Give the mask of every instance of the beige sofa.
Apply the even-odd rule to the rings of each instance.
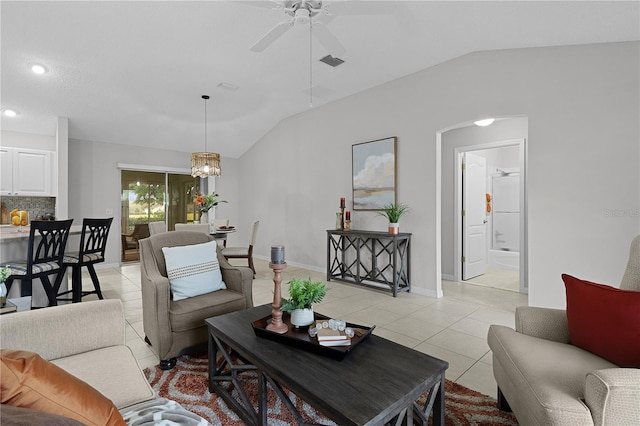
[[[596,355],[570,344],[570,337],[566,312],[562,310],[531,307],[517,307],[515,316],[516,329],[495,325],[491,326],[488,333],[488,342],[493,354],[493,369],[498,388],[498,404],[501,409],[513,411],[521,425],[583,425],[640,426],[640,369],[622,368]],[[640,291],[640,236],[635,238],[631,248],[629,262],[620,288]]]
[[[3,315],[0,319],[0,348],[5,349],[16,349],[34,352],[87,383],[111,400],[121,413],[135,404],[154,399],[156,395],[147,381],[132,352],[126,345],[124,312],[120,299],[85,302]]]
[[[143,313],[143,325],[147,340],[160,359],[160,369],[171,369],[175,364],[175,358],[185,349],[201,344],[205,344],[208,340],[207,328],[204,319],[235,311],[253,307],[252,292],[253,271],[245,267],[236,267],[229,264],[218,248],[217,256],[226,289],[200,295],[177,301],[172,299],[164,255],[162,251],[162,247],[174,247],[206,243],[214,239],[210,236],[202,232],[172,231],[154,235],[140,241],[140,261]]]

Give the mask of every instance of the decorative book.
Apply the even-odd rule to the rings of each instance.
[[[328,341],[337,340],[350,340],[343,329],[342,331],[339,330],[334,330],[330,328],[323,328],[322,323],[327,321],[316,321],[316,328],[318,329],[317,338],[319,342],[325,341],[330,340]]]
[[[344,340],[325,340],[319,341],[319,345],[328,347],[339,346],[350,346],[351,344],[351,339],[346,338],[348,339]]]

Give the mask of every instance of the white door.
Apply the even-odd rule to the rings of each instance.
[[[463,184],[463,244],[462,279],[467,280],[485,273],[486,269],[486,240],[485,236],[487,219],[486,212],[486,158],[468,152],[464,153],[462,178]]]

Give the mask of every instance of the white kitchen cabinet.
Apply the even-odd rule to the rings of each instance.
[[[11,195],[13,192],[13,149],[11,148],[0,147],[0,195]]]
[[[55,189],[53,171],[54,169],[53,164],[55,157],[54,153],[50,151],[46,151],[20,148],[2,148],[0,154],[2,157],[2,180],[0,193],[3,195],[26,196],[55,196]]]

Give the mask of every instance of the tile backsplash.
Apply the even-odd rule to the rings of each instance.
[[[1,196],[0,200],[9,212],[15,209],[28,211],[29,215],[29,220],[35,220],[37,216],[51,215],[55,215],[55,209],[56,197],[36,197],[14,196]]]

